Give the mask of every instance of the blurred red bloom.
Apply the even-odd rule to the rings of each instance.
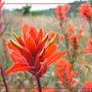
[[[21,88],[21,92],[26,92],[26,89],[23,88],[22,90]]]
[[[76,84],[76,80],[73,80],[73,78],[76,74],[76,72],[72,71],[71,72],[72,65],[73,64],[71,64],[66,60],[62,58],[60,60],[56,61],[56,66],[55,71],[56,69],[56,75],[57,73],[59,77],[58,81],[61,81],[64,87],[68,88],[72,88],[73,85]]]
[[[8,74],[9,74],[13,72],[22,71],[27,70],[35,76],[39,78],[40,77],[44,74],[46,73],[47,69],[47,67],[57,59],[66,53],[67,53],[68,50],[63,51],[61,52],[57,52],[56,54],[57,47],[54,43],[50,43],[46,48],[45,45],[46,44],[48,37],[48,35],[44,35],[42,29],[38,30],[40,31],[38,33],[37,30],[34,26],[31,26],[25,23],[22,27],[23,33],[23,39],[18,35],[14,34],[15,37],[18,43],[14,42],[16,41],[10,40],[9,44],[8,42],[8,47],[12,50],[9,50],[9,53],[11,57],[15,64],[5,72]]]
[[[70,38],[71,38],[72,45],[75,46],[73,45],[78,44],[78,35],[77,34],[73,34],[73,36],[72,34]]]
[[[87,46],[89,47],[81,49],[80,51],[85,52],[92,52],[92,39],[89,38],[88,41]]]
[[[81,33],[79,33],[78,37],[81,38],[83,38],[83,34]]]
[[[80,28],[79,26],[78,30],[80,33],[83,32],[83,28]]]
[[[79,7],[80,14],[79,12],[79,14],[86,17],[86,19],[90,20],[88,19],[92,18],[92,11],[91,4],[88,2],[85,3],[81,4]]]
[[[85,64],[85,61],[83,60],[79,61],[82,63],[80,64]]]
[[[62,36],[59,38],[64,39],[64,35],[60,35]]]
[[[2,0],[0,0],[0,8],[1,10],[3,6],[5,2],[4,0],[2,3]]]
[[[66,30],[65,35],[68,39],[70,37],[70,33],[71,32],[67,31]]]
[[[68,4],[66,5],[58,5],[56,9],[55,10],[55,11],[57,15],[56,17],[61,21],[63,21],[67,18],[66,14],[67,14],[70,8],[70,5]]]
[[[92,81],[86,81],[83,86],[83,92],[92,92]]]
[[[68,25],[68,30],[69,32],[73,32],[74,30],[74,25],[69,22]]]
[[[50,88],[47,87],[43,88],[42,87],[42,92],[56,92],[54,88]],[[38,92],[38,90],[35,86],[34,88],[34,91],[37,92]]]

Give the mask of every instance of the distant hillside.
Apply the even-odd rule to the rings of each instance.
[[[81,3],[85,3],[87,1],[74,1],[73,3],[72,1],[71,7],[68,14],[69,16],[72,12],[73,13],[76,15],[77,12],[78,14],[78,7],[79,7]],[[52,8],[48,10],[42,10],[41,13],[42,11],[41,15],[45,15],[50,16],[51,15],[55,15],[55,12],[53,8]],[[92,1],[90,1],[91,2],[92,4]]]

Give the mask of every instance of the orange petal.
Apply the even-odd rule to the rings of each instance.
[[[85,49],[81,49],[80,51],[85,52],[92,52],[92,50],[88,48],[83,48]]]
[[[31,35],[31,37],[35,40],[37,36],[37,30],[34,26],[30,26],[29,30],[27,34],[27,35]]]
[[[48,39],[48,35],[45,41],[39,41],[38,46],[38,52],[37,50],[38,53],[42,51],[42,50],[45,46],[46,43]]]
[[[25,48],[24,47],[21,53],[22,53],[22,54],[26,59],[29,64],[32,65],[34,64],[34,61],[32,56],[29,51]]]
[[[49,57],[54,53],[55,53],[57,48],[55,44],[50,45],[47,49],[46,47],[44,54],[42,56],[43,59],[47,59],[45,58]]]
[[[46,63],[48,64],[46,65],[49,65],[62,56],[68,52],[68,50],[67,50],[60,52],[56,53],[49,58],[48,59]]]
[[[30,37],[26,39],[26,47],[27,47],[33,56],[35,53],[36,46],[34,41],[32,37]]]
[[[13,72],[22,71],[29,70],[33,68],[29,66],[24,65],[26,64],[16,63],[18,64],[15,64],[5,72],[8,74],[9,74]]]
[[[14,62],[15,63],[26,63],[27,61],[20,53],[11,51],[7,51],[9,52],[9,54]]]
[[[42,28],[41,30],[40,28],[37,39],[37,44],[41,39],[42,41],[43,35]]]
[[[10,41],[8,44],[8,47],[11,49],[16,51],[20,51],[21,49],[16,46]]]
[[[25,41],[26,38],[26,34],[29,28],[29,24],[26,23],[22,25],[23,37]]]

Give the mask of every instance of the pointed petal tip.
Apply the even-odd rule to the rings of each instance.
[[[12,73],[8,70],[6,70],[5,72],[6,74],[10,74]]]

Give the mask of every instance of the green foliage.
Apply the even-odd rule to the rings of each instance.
[[[16,12],[22,12],[22,9],[15,9]]]
[[[22,8],[23,13],[23,17],[24,16],[30,13],[31,7],[33,6],[27,5]]]
[[[34,16],[43,14],[42,13],[42,11],[32,11],[31,14]]]

